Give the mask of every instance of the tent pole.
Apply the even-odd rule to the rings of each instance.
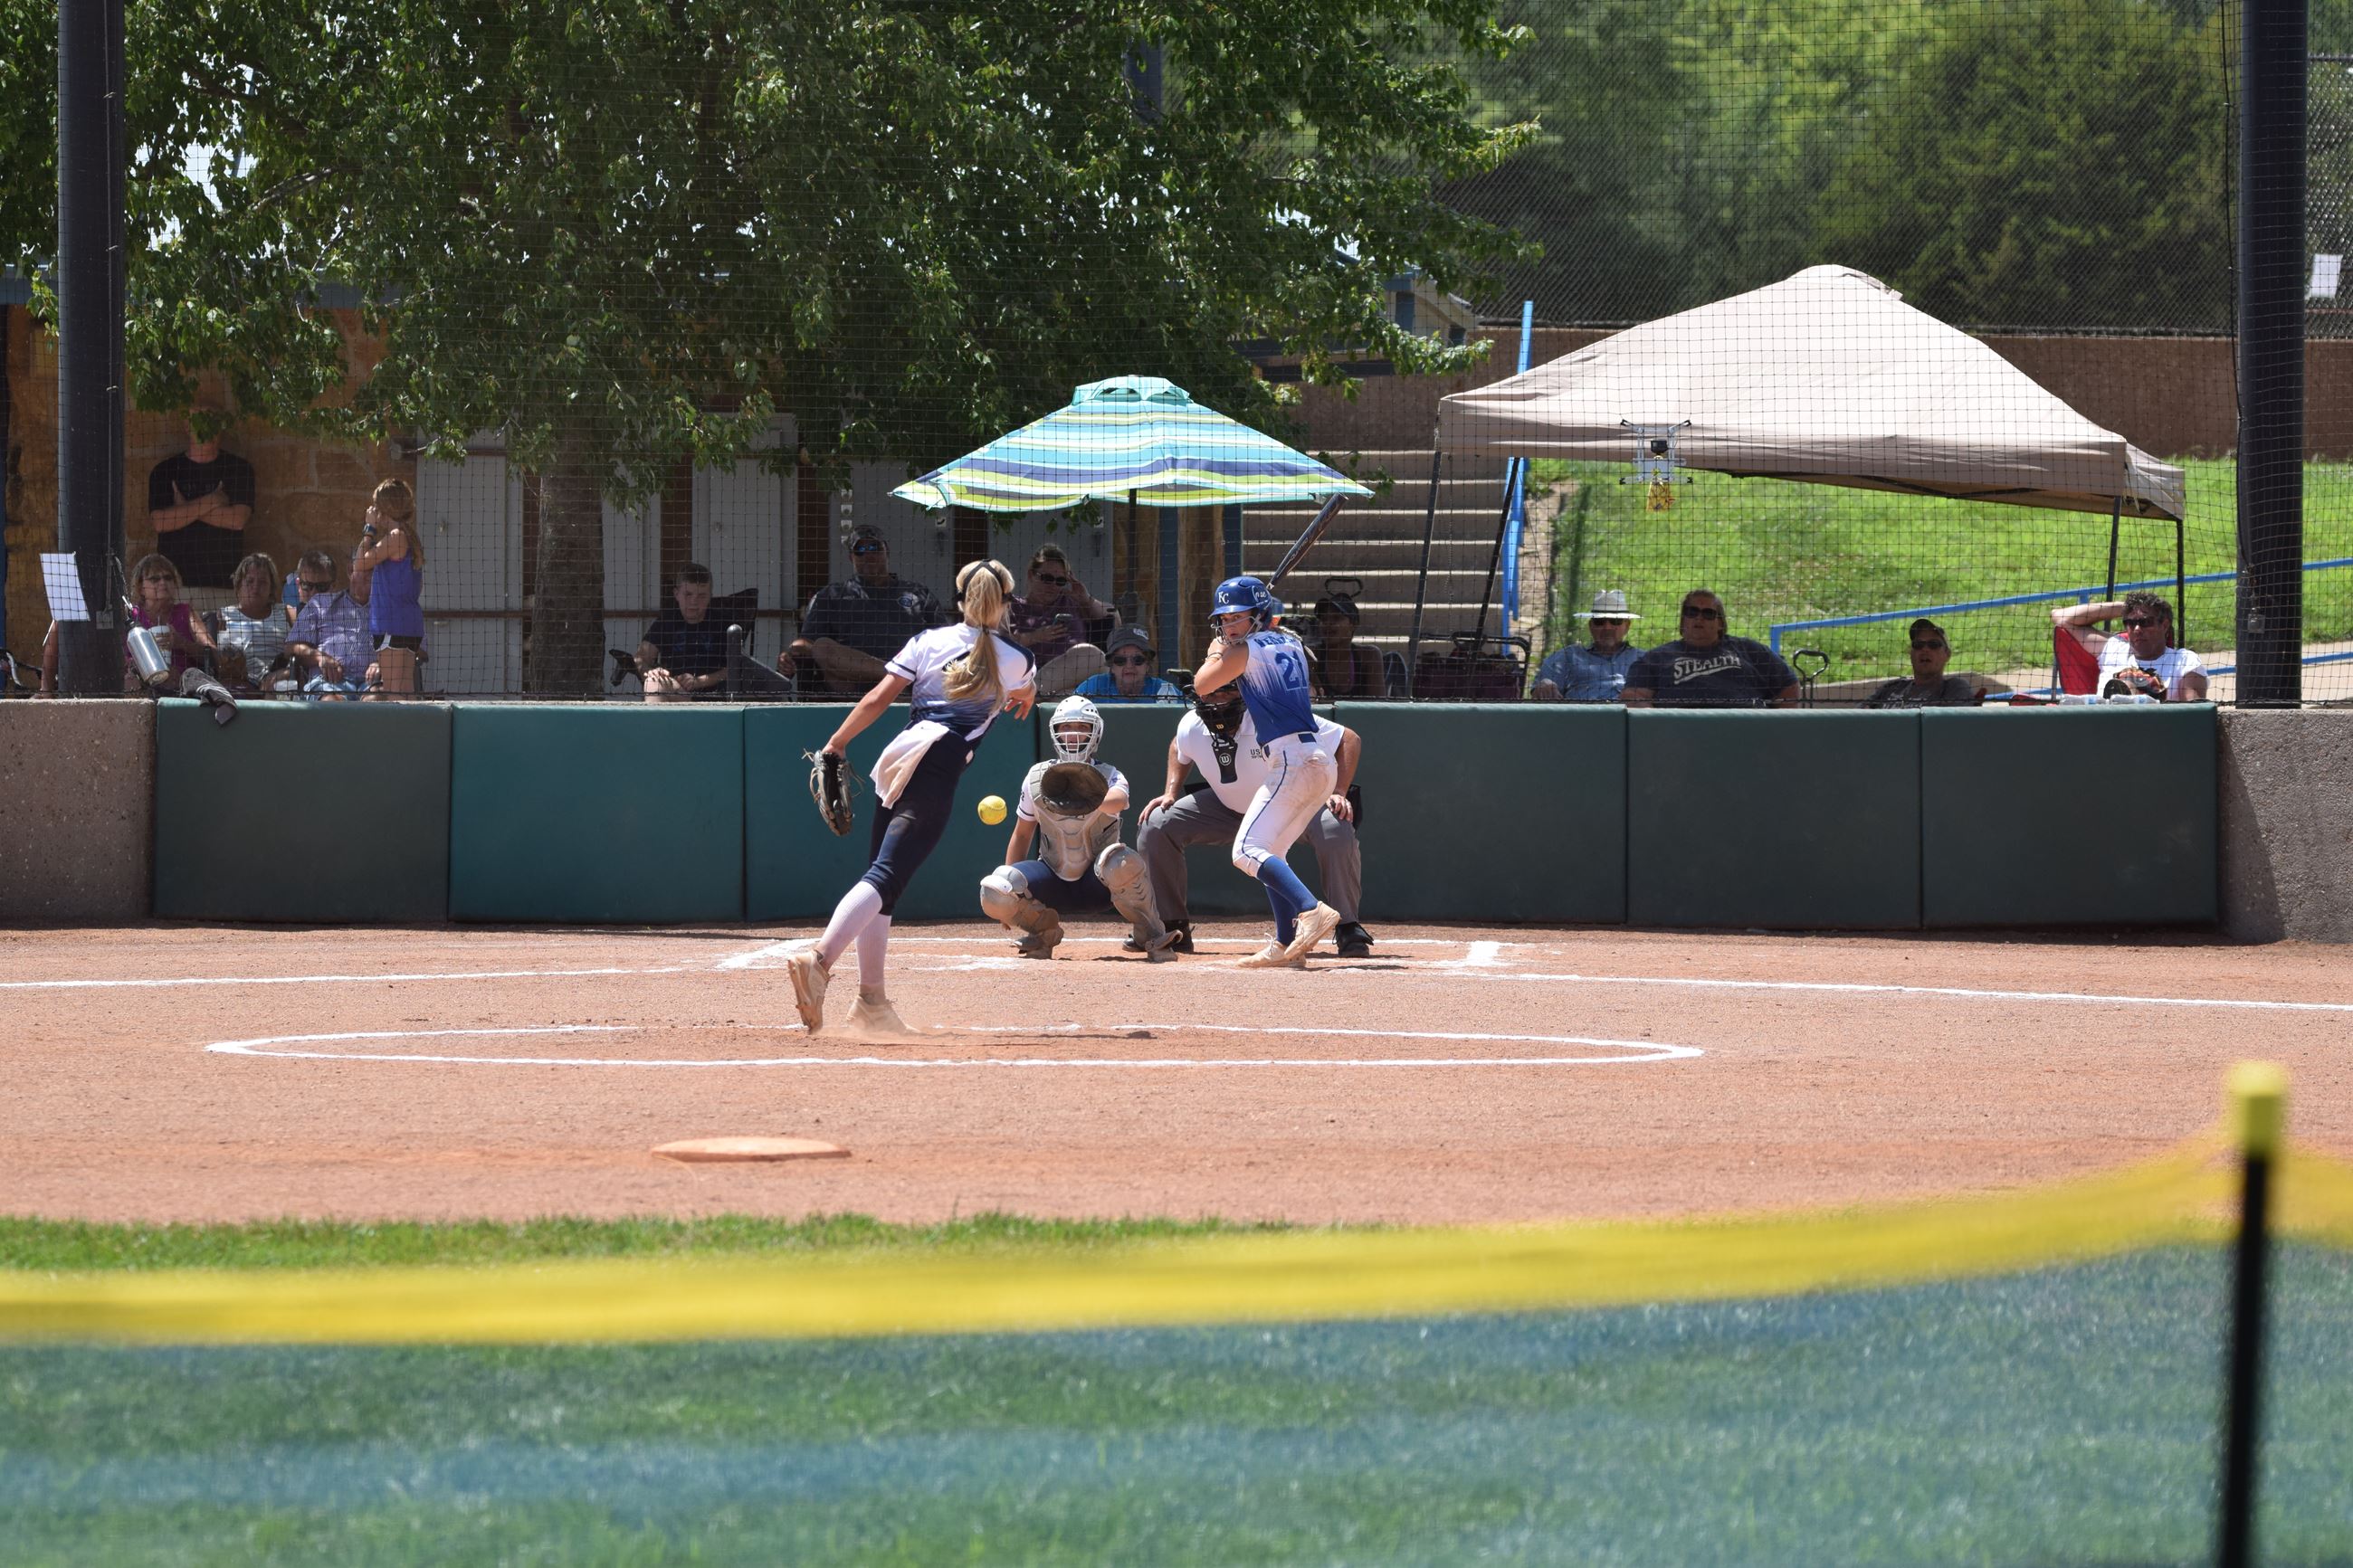
[[[2105,605],[2116,605],[2116,536],[2125,525],[2125,499],[2120,495],[2108,501],[2108,595]]]
[[[1407,668],[1407,696],[1410,698],[1415,690],[1427,598],[1427,591],[1434,536],[1434,522],[1443,455],[1439,444],[1439,428],[1434,423],[1430,457],[1430,469],[1414,611],[1406,657]]]
[[[2176,517],[2176,593],[2174,607],[2177,646],[2187,647],[2189,643],[2187,622],[2184,529],[2184,521]]]
[[[1473,655],[1483,646],[1483,629],[1488,603],[1502,560],[1518,487],[1512,481],[1516,478],[1518,458],[1506,459],[1504,492],[1494,547],[1482,587],[1474,629]],[[1503,621],[1505,637],[1509,636],[1509,618],[1506,614]]]

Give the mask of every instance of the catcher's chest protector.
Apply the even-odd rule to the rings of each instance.
[[[1038,784],[1051,763],[1039,763],[1031,769],[1023,784],[1037,818],[1036,854],[1059,879],[1075,881],[1089,872],[1102,851],[1119,839],[1119,821],[1114,817],[1091,813],[1080,817],[1061,816],[1040,795]]]

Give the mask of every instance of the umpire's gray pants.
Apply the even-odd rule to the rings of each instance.
[[[1136,843],[1148,866],[1159,915],[1165,924],[1187,920],[1188,882],[1184,850],[1191,846],[1213,843],[1229,845],[1242,824],[1242,815],[1224,805],[1206,788],[1178,798],[1171,806],[1141,821]],[[1337,818],[1327,806],[1317,814],[1305,832],[1319,865],[1322,898],[1349,924],[1359,921],[1362,880],[1359,840],[1355,826]]]

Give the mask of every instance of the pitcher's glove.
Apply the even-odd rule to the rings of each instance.
[[[2102,696],[2146,696],[2160,702],[2166,700],[2166,684],[2156,673],[2137,665],[2127,665],[2112,673],[2103,686]]]
[[[824,824],[837,836],[848,836],[855,821],[851,783],[845,758],[828,750],[807,754],[812,764],[808,787]]]

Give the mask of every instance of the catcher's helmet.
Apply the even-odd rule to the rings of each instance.
[[[1209,616],[1213,624],[1229,616],[1246,613],[1251,615],[1253,630],[1267,630],[1284,607],[1265,584],[1256,577],[1244,575],[1229,579],[1219,584],[1215,592]]]
[[[1096,706],[1085,697],[1072,696],[1064,699],[1055,709],[1049,725],[1058,760],[1066,762],[1091,763],[1104,732],[1104,722]]]
[[[1195,711],[1208,731],[1220,739],[1230,740],[1237,734],[1246,714],[1240,684],[1236,683],[1223,687],[1214,691],[1196,694],[1193,704]]]

